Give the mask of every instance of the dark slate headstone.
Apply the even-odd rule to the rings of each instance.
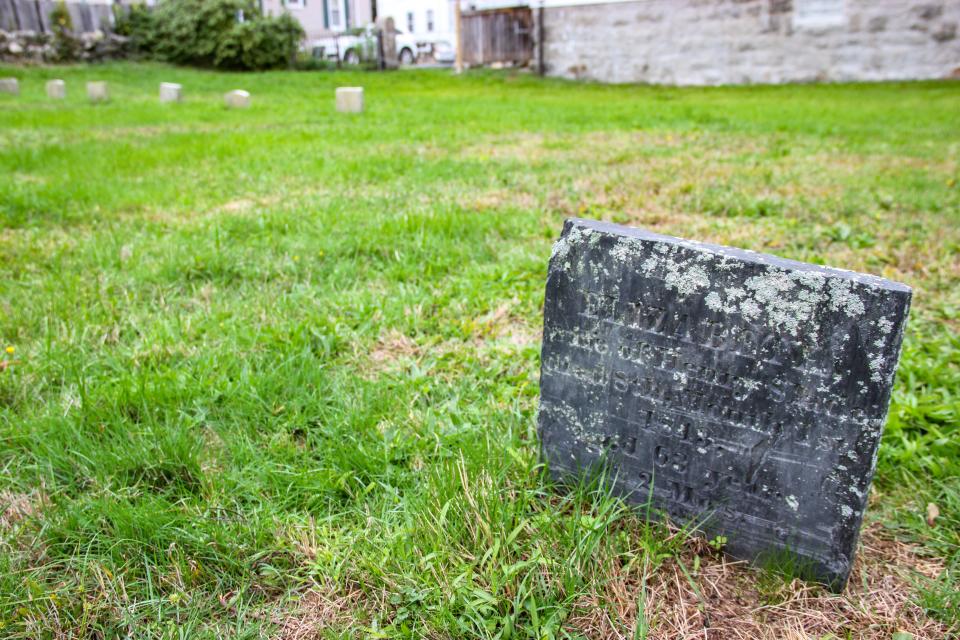
[[[909,287],[880,278],[726,247],[692,242],[611,224],[575,219],[567,221],[550,261],[545,301],[539,422],[543,451],[554,473],[562,478],[592,472],[608,473],[619,493],[640,504],[648,501],[680,522],[692,523],[709,536],[726,535],[729,554],[754,561],[775,553],[799,560],[805,573],[840,590],[850,571],[873,472],[911,298]]]

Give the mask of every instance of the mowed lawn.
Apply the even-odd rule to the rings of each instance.
[[[0,95],[0,540],[0,638],[890,638],[897,631],[938,639],[960,630],[960,83],[686,89],[575,84],[508,72],[453,75],[446,71],[225,74],[153,65],[0,69],[20,79],[22,96]],[[754,571],[606,496],[602,487],[555,488],[539,463],[536,423],[541,315],[547,260],[565,217],[601,218],[666,233],[882,275],[914,286],[914,302],[856,570],[842,597],[794,581],[785,569]],[[332,90],[342,85],[364,85],[368,110],[360,116],[335,113]],[[84,99],[85,80],[109,80],[112,102],[93,106]],[[253,93],[251,109],[227,111],[221,94],[237,87]],[[183,83],[183,104],[158,104],[160,81]],[[56,76],[67,80],[67,100],[48,101],[42,84]]]

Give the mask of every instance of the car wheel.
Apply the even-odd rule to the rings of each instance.
[[[415,60],[413,53],[409,48],[405,48],[400,51],[399,60],[400,64],[405,65],[410,65],[414,64]]]
[[[344,62],[349,65],[356,65],[360,63],[360,58],[358,53],[355,49],[350,49],[345,53],[344,58]]]

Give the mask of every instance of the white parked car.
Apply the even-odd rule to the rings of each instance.
[[[372,61],[377,59],[377,43],[374,24],[369,24],[361,30],[346,34],[316,39],[308,42],[305,48],[316,58],[328,60],[338,60],[343,63],[353,65],[359,64],[363,61]],[[417,43],[413,37],[401,31],[397,30],[395,34],[397,52],[400,64],[407,65],[414,64],[417,60]]]
[[[418,59],[418,44],[414,37],[398,30],[396,33],[396,38],[398,58],[401,65],[412,65],[416,63]]]
[[[441,64],[454,64],[456,59],[456,49],[449,41],[438,41],[433,43],[432,50],[432,57],[435,62]]]

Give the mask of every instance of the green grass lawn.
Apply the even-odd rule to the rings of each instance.
[[[578,215],[883,275],[914,286],[915,297],[867,520],[874,540],[909,546],[912,561],[898,583],[923,624],[943,636],[960,621],[960,83],[686,89],[575,84],[506,73],[215,73],[151,65],[0,69],[21,79],[21,97],[0,96],[0,417],[0,636],[13,638],[428,637],[447,638],[679,637],[655,587],[657,573],[680,565],[693,584],[718,558],[590,487],[559,492],[539,467],[536,433],[540,325],[547,260],[565,217]],[[364,85],[368,111],[355,117],[333,112],[333,89],[343,85]],[[852,618],[833,620],[835,637],[890,637],[904,619],[863,627]],[[762,604],[776,605],[790,596],[789,582],[752,570]],[[85,80],[109,80],[113,101],[93,106],[83,97]],[[252,92],[250,110],[224,110],[221,95],[234,87]],[[158,104],[160,81],[183,83],[184,103]],[[67,100],[47,101],[42,84],[55,76],[67,80]],[[740,614],[772,626],[777,607]],[[844,597],[856,602],[870,577],[866,570]],[[716,606],[702,593],[692,619]],[[926,523],[928,502],[940,509],[932,527]]]

